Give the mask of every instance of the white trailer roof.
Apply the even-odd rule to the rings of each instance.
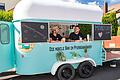
[[[42,19],[63,20],[71,20],[86,21],[97,22],[101,22],[102,17],[103,13],[101,8],[98,6],[94,5],[90,5],[78,3],[71,2],[67,2],[60,0],[23,0],[19,2],[16,6],[14,10],[14,14],[13,16],[14,20],[29,19]]]

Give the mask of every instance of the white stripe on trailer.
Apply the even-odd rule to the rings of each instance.
[[[7,76],[0,77],[0,80],[10,79],[11,78],[16,77],[21,75],[9,75]]]
[[[8,72],[15,72],[16,70],[17,69],[13,68],[7,71]]]

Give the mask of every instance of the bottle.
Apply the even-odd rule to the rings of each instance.
[[[79,40],[82,41],[82,37],[79,36]]]
[[[88,33],[87,36],[87,41],[90,41],[90,38]]]

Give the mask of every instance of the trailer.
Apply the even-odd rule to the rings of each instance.
[[[51,73],[52,75],[56,75],[59,80],[73,80],[76,70],[80,76],[81,77],[86,78],[91,76],[93,72],[95,67],[99,65],[102,66],[103,62],[106,61],[106,52],[104,48],[103,47],[103,40],[110,40],[111,38],[111,25],[109,24],[102,24],[101,20],[102,18],[103,13],[101,8],[95,5],[87,5],[78,3],[66,2],[65,2],[61,0],[56,1],[56,0],[25,0],[21,0],[16,6],[14,10],[13,21],[14,22],[8,22],[0,21],[0,60],[1,62],[0,67],[0,71],[1,73],[13,68],[17,69],[16,70],[16,73],[20,75],[33,75],[38,74]],[[57,25],[59,26],[61,30],[60,34],[67,37],[70,34],[71,30],[70,26],[73,25],[78,25],[81,24],[89,24],[91,27],[91,34],[87,36],[87,40],[86,41],[76,42],[70,42],[68,41],[64,42],[50,43],[48,42],[50,35],[49,37],[50,31],[52,26]],[[62,34],[64,31],[64,35]]]

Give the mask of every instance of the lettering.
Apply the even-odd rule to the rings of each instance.
[[[56,47],[49,47],[49,51],[58,51],[71,50],[77,50],[87,48],[92,48],[92,46],[90,45],[83,46],[79,46],[73,45],[75,46],[68,46]]]

